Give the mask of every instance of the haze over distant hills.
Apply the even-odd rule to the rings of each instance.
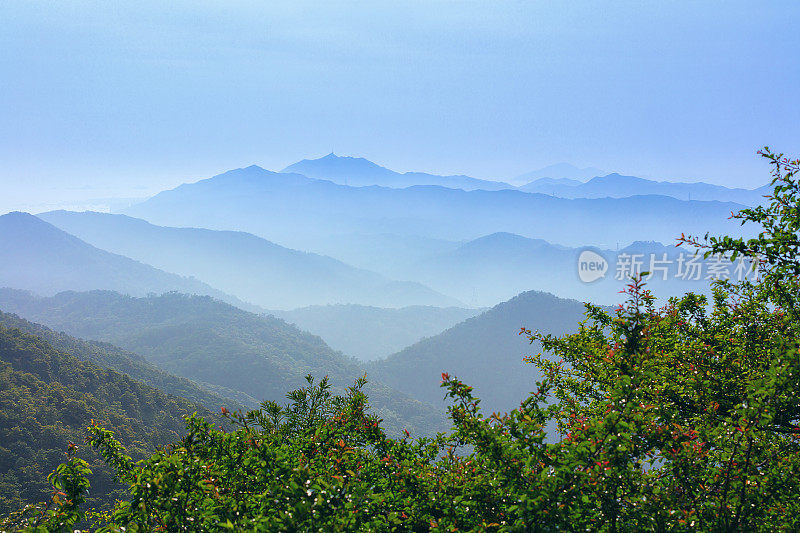
[[[524,364],[523,356],[537,354],[541,349],[538,343],[531,345],[526,338],[518,335],[521,326],[556,335],[576,331],[584,316],[585,306],[577,301],[558,298],[545,293],[531,291],[521,294],[455,326],[437,336],[425,339],[385,359],[373,362],[368,367],[372,375],[413,396],[429,402],[436,406],[445,407],[444,392],[439,386],[443,371],[455,376],[475,388],[475,395],[483,400],[481,406],[485,414],[513,409],[535,388],[535,383],[540,376],[535,366]]]
[[[349,157],[342,157],[331,153],[326,156],[316,159],[304,159],[285,168],[280,172],[301,174],[311,178],[329,180],[335,183],[353,186],[363,186],[376,185],[395,188],[401,188],[417,185],[438,185],[450,188],[457,188],[467,190],[481,189],[486,190],[497,190],[514,188],[510,184],[501,182],[478,179],[462,175],[455,175],[443,176],[420,172],[399,173],[383,167],[363,158]]]
[[[96,246],[193,279],[189,281],[210,286],[266,308],[288,310],[312,305],[349,304],[394,308],[417,305],[486,307],[531,289],[548,290],[559,295],[612,304],[619,288],[609,279],[589,285],[577,282],[576,256],[586,244],[608,253],[635,241],[673,242],[680,233],[742,233],[740,227],[727,218],[744,204],[680,199],[668,195],[690,194],[713,199],[727,195],[749,202],[758,192],[700,184],[661,183],[613,174],[580,183],[570,178],[540,178],[541,187],[575,192],[581,190],[597,198],[561,198],[516,190],[463,190],[423,184],[404,188],[342,185],[293,173],[276,173],[252,166],[165,191],[124,211],[147,221],[126,216],[95,213],[48,212],[42,218]],[[297,163],[316,168],[332,168],[344,174],[359,169],[370,180],[378,173],[387,179],[402,176],[361,158],[329,157]],[[125,287],[93,284],[58,286],[55,290],[107,288],[128,291]],[[8,285],[45,292],[38,287],[9,281]],[[666,284],[669,294],[679,292],[683,286]],[[625,196],[635,190],[664,193]],[[175,287],[184,292],[199,293],[199,289]],[[329,257],[299,250],[322,252]]]
[[[516,186],[509,183],[477,179],[462,175],[454,176],[440,176],[422,172],[399,173],[362,158],[337,156],[332,153],[317,159],[304,159],[285,168],[280,172],[297,173],[312,178],[329,180],[341,185],[360,186],[375,185],[394,188],[401,188],[417,185],[435,185],[466,190],[487,190],[518,189],[525,192],[541,193],[564,198],[622,198],[640,195],[663,195],[683,200],[728,201],[748,205],[757,204],[770,189],[766,186],[753,190],[727,187],[700,182],[680,182],[658,181],[615,173],[606,173],[595,167],[580,168],[567,163],[560,163],[521,175],[511,180]]]
[[[562,296],[561,289],[570,281],[577,281],[575,266],[576,250],[554,245],[540,239],[531,239],[510,233],[500,232],[469,241],[452,250],[434,254],[409,264],[397,267],[400,272],[415,273],[417,279],[426,281],[450,294],[457,294],[463,302],[477,306],[490,306],[500,301],[505,301],[524,291],[533,289],[546,290]]]
[[[274,315],[296,325],[300,328],[320,336],[333,348],[364,361],[372,360],[387,356],[426,337],[440,333],[459,322],[480,313],[482,310],[451,307],[414,306],[397,309],[390,309],[352,305],[330,305],[326,306],[314,306],[288,311],[269,311]]]
[[[185,226],[247,231],[289,247],[313,250],[309,245],[331,236],[353,234],[391,234],[450,240],[468,240],[496,232],[508,232],[567,245],[605,245],[643,240],[669,241],[682,232],[738,233],[738,226],[727,219],[732,211],[738,211],[743,206],[735,203],[683,201],[664,196],[636,196],[618,199],[565,199],[513,190],[490,191],[480,190],[466,191],[435,186],[416,186],[400,189],[381,187],[351,187],[294,174],[272,172],[254,166],[227,172],[218,176],[165,191],[144,202],[125,209],[125,213],[160,225]]]
[[[579,259],[586,247],[566,247],[552,244],[540,239],[531,239],[510,233],[495,233],[463,244],[454,249],[432,254],[417,261],[394,265],[394,275],[409,276],[438,290],[454,296],[472,306],[486,306],[512,297],[527,290],[541,290],[563,297],[611,305],[619,302],[619,293],[634,272],[652,271],[653,275],[647,279],[648,287],[653,288],[657,297],[661,300],[689,291],[708,292],[711,277],[717,271],[735,278],[743,274],[738,263],[726,261],[716,266],[713,258],[703,261],[695,257],[693,250],[651,241],[637,241],[618,250],[590,248],[603,257],[608,269],[603,277],[590,283],[582,282],[578,275]]]
[[[573,180],[555,180],[548,178],[541,178],[520,187],[522,191],[548,194],[563,198],[622,198],[637,195],[662,195],[684,200],[723,201],[746,205],[754,205],[760,203],[765,195],[772,191],[768,184],[755,190],[731,188],[699,182],[691,183],[656,181],[613,173],[608,175],[594,177],[585,183]]]
[[[123,256],[114,254],[97,248],[30,214],[15,212],[0,216],[0,287],[9,287],[30,290],[42,295],[50,295],[67,290],[78,290],[107,289],[138,296],[173,291],[212,296],[244,308],[255,308],[200,281],[166,272]]]
[[[605,174],[602,170],[592,167],[580,168],[568,163],[556,163],[521,175],[514,178],[512,182],[517,185],[523,185],[533,180],[541,179],[566,180],[581,182],[593,177]]]
[[[431,305],[442,306],[459,305],[458,301],[438,293],[418,283],[395,281],[373,272],[355,268],[329,257],[288,249],[248,233],[191,228],[160,227],[128,216],[103,213],[55,211],[38,215],[42,219],[96,246],[178,274],[195,277],[221,290],[269,309],[290,309],[312,305],[351,303],[384,307],[402,307],[412,305]]]

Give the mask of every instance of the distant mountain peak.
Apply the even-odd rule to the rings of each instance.
[[[608,174],[594,177],[585,183],[587,184],[604,182],[606,183],[610,182],[631,183],[659,183],[644,178],[624,175],[615,172]]]
[[[671,246],[658,241],[652,241],[639,240],[631,242],[631,244],[621,249],[620,252],[631,253],[648,253],[671,252],[675,250],[675,246]]]
[[[332,152],[327,155],[316,159],[304,159],[284,168],[280,173],[297,173],[311,178],[331,181],[338,184],[354,186],[367,186],[376,185],[393,188],[403,188],[421,185],[436,185],[448,188],[461,188],[465,190],[483,189],[488,190],[510,189],[514,187],[506,183],[483,180],[461,175],[455,176],[443,176],[421,172],[410,172],[400,173],[382,166],[362,157],[340,156]]]
[[[542,178],[539,178],[527,184],[527,186],[536,186],[559,185],[574,186],[579,185],[584,182],[579,180],[568,178],[555,178],[546,177]]]
[[[26,212],[14,211],[0,216],[0,227],[9,232],[23,230],[27,232],[36,232],[40,235],[57,236],[66,239],[77,239],[72,236],[65,233],[55,227],[32,214]],[[39,243],[30,243],[38,245]]]
[[[542,178],[551,178],[556,180],[565,179],[583,181],[600,175],[607,174],[606,172],[594,167],[589,167],[581,168],[566,162],[554,164],[520,175],[514,178],[513,182],[519,184],[524,184]]]
[[[501,249],[505,250],[514,249],[520,250],[524,249],[528,250],[533,249],[550,248],[554,249],[561,248],[542,239],[534,239],[513,233],[507,232],[495,232],[464,243],[458,248],[457,253],[476,251],[480,253],[484,253],[493,249]]]
[[[41,222],[38,218],[31,214],[26,212],[18,211],[13,211],[0,216],[0,218],[8,220],[18,220],[37,221]]]

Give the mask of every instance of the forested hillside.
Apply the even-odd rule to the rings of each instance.
[[[211,298],[172,293],[144,298],[134,298],[107,291],[69,292],[46,298],[38,298],[18,291],[0,290],[0,308],[77,337],[108,342],[144,356],[151,362],[176,375],[240,391],[259,400],[281,401],[287,392],[302,386],[305,375],[330,376],[332,384],[340,390],[365,372],[356,362],[332,350],[320,338],[304,332],[277,318],[250,313]],[[444,426],[444,412],[386,385],[372,379],[367,388],[372,405],[391,431],[409,430],[424,434]]]
[[[171,444],[185,431],[183,416],[195,413],[215,419],[204,407],[181,398],[168,395],[118,372],[100,367],[57,350],[39,337],[0,325],[0,514],[30,503],[48,499],[50,494],[47,477],[64,459],[69,441],[83,447],[87,427],[93,422],[112,428],[134,457],[142,457],[159,447]],[[121,497],[125,494],[112,480],[109,468],[104,465],[97,454],[88,449],[83,452],[95,473],[91,478],[92,488],[90,500],[93,504],[110,503],[113,497]]]
[[[445,409],[445,405],[440,387],[442,373],[453,375],[475,387],[476,393],[483,401],[483,408],[488,411],[506,411],[517,407],[520,400],[530,393],[541,376],[535,366],[523,363],[524,356],[538,353],[542,349],[538,343],[530,344],[526,338],[519,335],[521,327],[534,327],[543,332],[559,335],[575,331],[583,318],[585,309],[581,302],[558,298],[546,293],[532,291],[524,293],[477,316],[460,323],[437,336],[423,340],[397,353],[369,365],[370,374],[396,388]]]
[[[15,328],[40,338],[57,350],[82,360],[92,362],[103,368],[108,368],[129,376],[136,380],[169,394],[203,405],[215,413],[222,407],[234,410],[257,406],[256,400],[238,391],[208,384],[201,384],[165,371],[150,363],[140,355],[121,349],[109,343],[88,341],[57,332],[45,326],[28,321],[13,314],[5,313],[0,310],[0,325],[9,329]]]

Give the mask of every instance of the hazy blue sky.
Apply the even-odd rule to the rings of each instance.
[[[114,195],[140,195],[253,163],[276,170],[299,159],[335,153],[363,156],[397,170],[419,170],[502,179],[560,161],[651,177],[708,181],[736,186],[757,186],[766,180],[766,169],[754,154],[764,143],[796,155],[800,152],[800,37],[796,29],[800,2],[636,2],[568,1],[385,2],[217,1],[58,2],[3,0],[0,5],[0,212],[15,206]]]

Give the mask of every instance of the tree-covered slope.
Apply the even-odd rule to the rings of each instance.
[[[256,406],[256,400],[240,392],[213,385],[198,383],[167,372],[150,363],[142,356],[107,343],[83,340],[53,330],[45,326],[28,321],[14,314],[5,313],[0,310],[0,325],[9,329],[15,328],[40,338],[58,350],[82,360],[94,363],[101,367],[108,368],[129,376],[136,380],[169,394],[200,404],[215,412],[224,407],[233,410]]]
[[[498,305],[478,316],[469,319],[432,338],[425,339],[385,359],[371,363],[368,368],[371,375],[415,397],[444,407],[443,394],[440,388],[441,374],[446,373],[453,375],[475,387],[476,393],[483,401],[483,408],[489,412],[512,409],[533,390],[539,374],[534,366],[523,363],[523,356],[539,353],[539,344],[532,345],[518,333],[522,327],[554,334],[565,334],[575,330],[584,317],[585,306],[577,301],[558,298],[546,293],[529,291]]]
[[[349,385],[365,371],[354,361],[333,350],[320,338],[302,331],[277,318],[250,313],[211,298],[173,293],[137,299],[108,291],[68,292],[45,298],[38,298],[19,291],[0,290],[0,308],[75,336],[111,343],[139,354],[168,371],[184,377],[240,391],[259,400],[282,401],[286,393],[303,385],[305,375],[329,376],[333,385],[339,388]],[[386,420],[386,427],[397,432],[403,428],[424,432],[443,427],[444,412],[373,380],[367,387],[373,408]]]
[[[199,405],[164,393],[113,370],[105,369],[57,350],[39,337],[0,325],[0,513],[46,499],[49,495],[47,476],[64,458],[68,443],[83,444],[86,429],[92,421],[113,427],[135,457],[142,457],[156,447],[170,444],[184,432],[185,424],[182,417],[194,413],[210,416],[210,412]],[[93,471],[91,497],[95,503],[110,502],[112,496],[122,496],[103,463],[96,454],[87,452]]]

